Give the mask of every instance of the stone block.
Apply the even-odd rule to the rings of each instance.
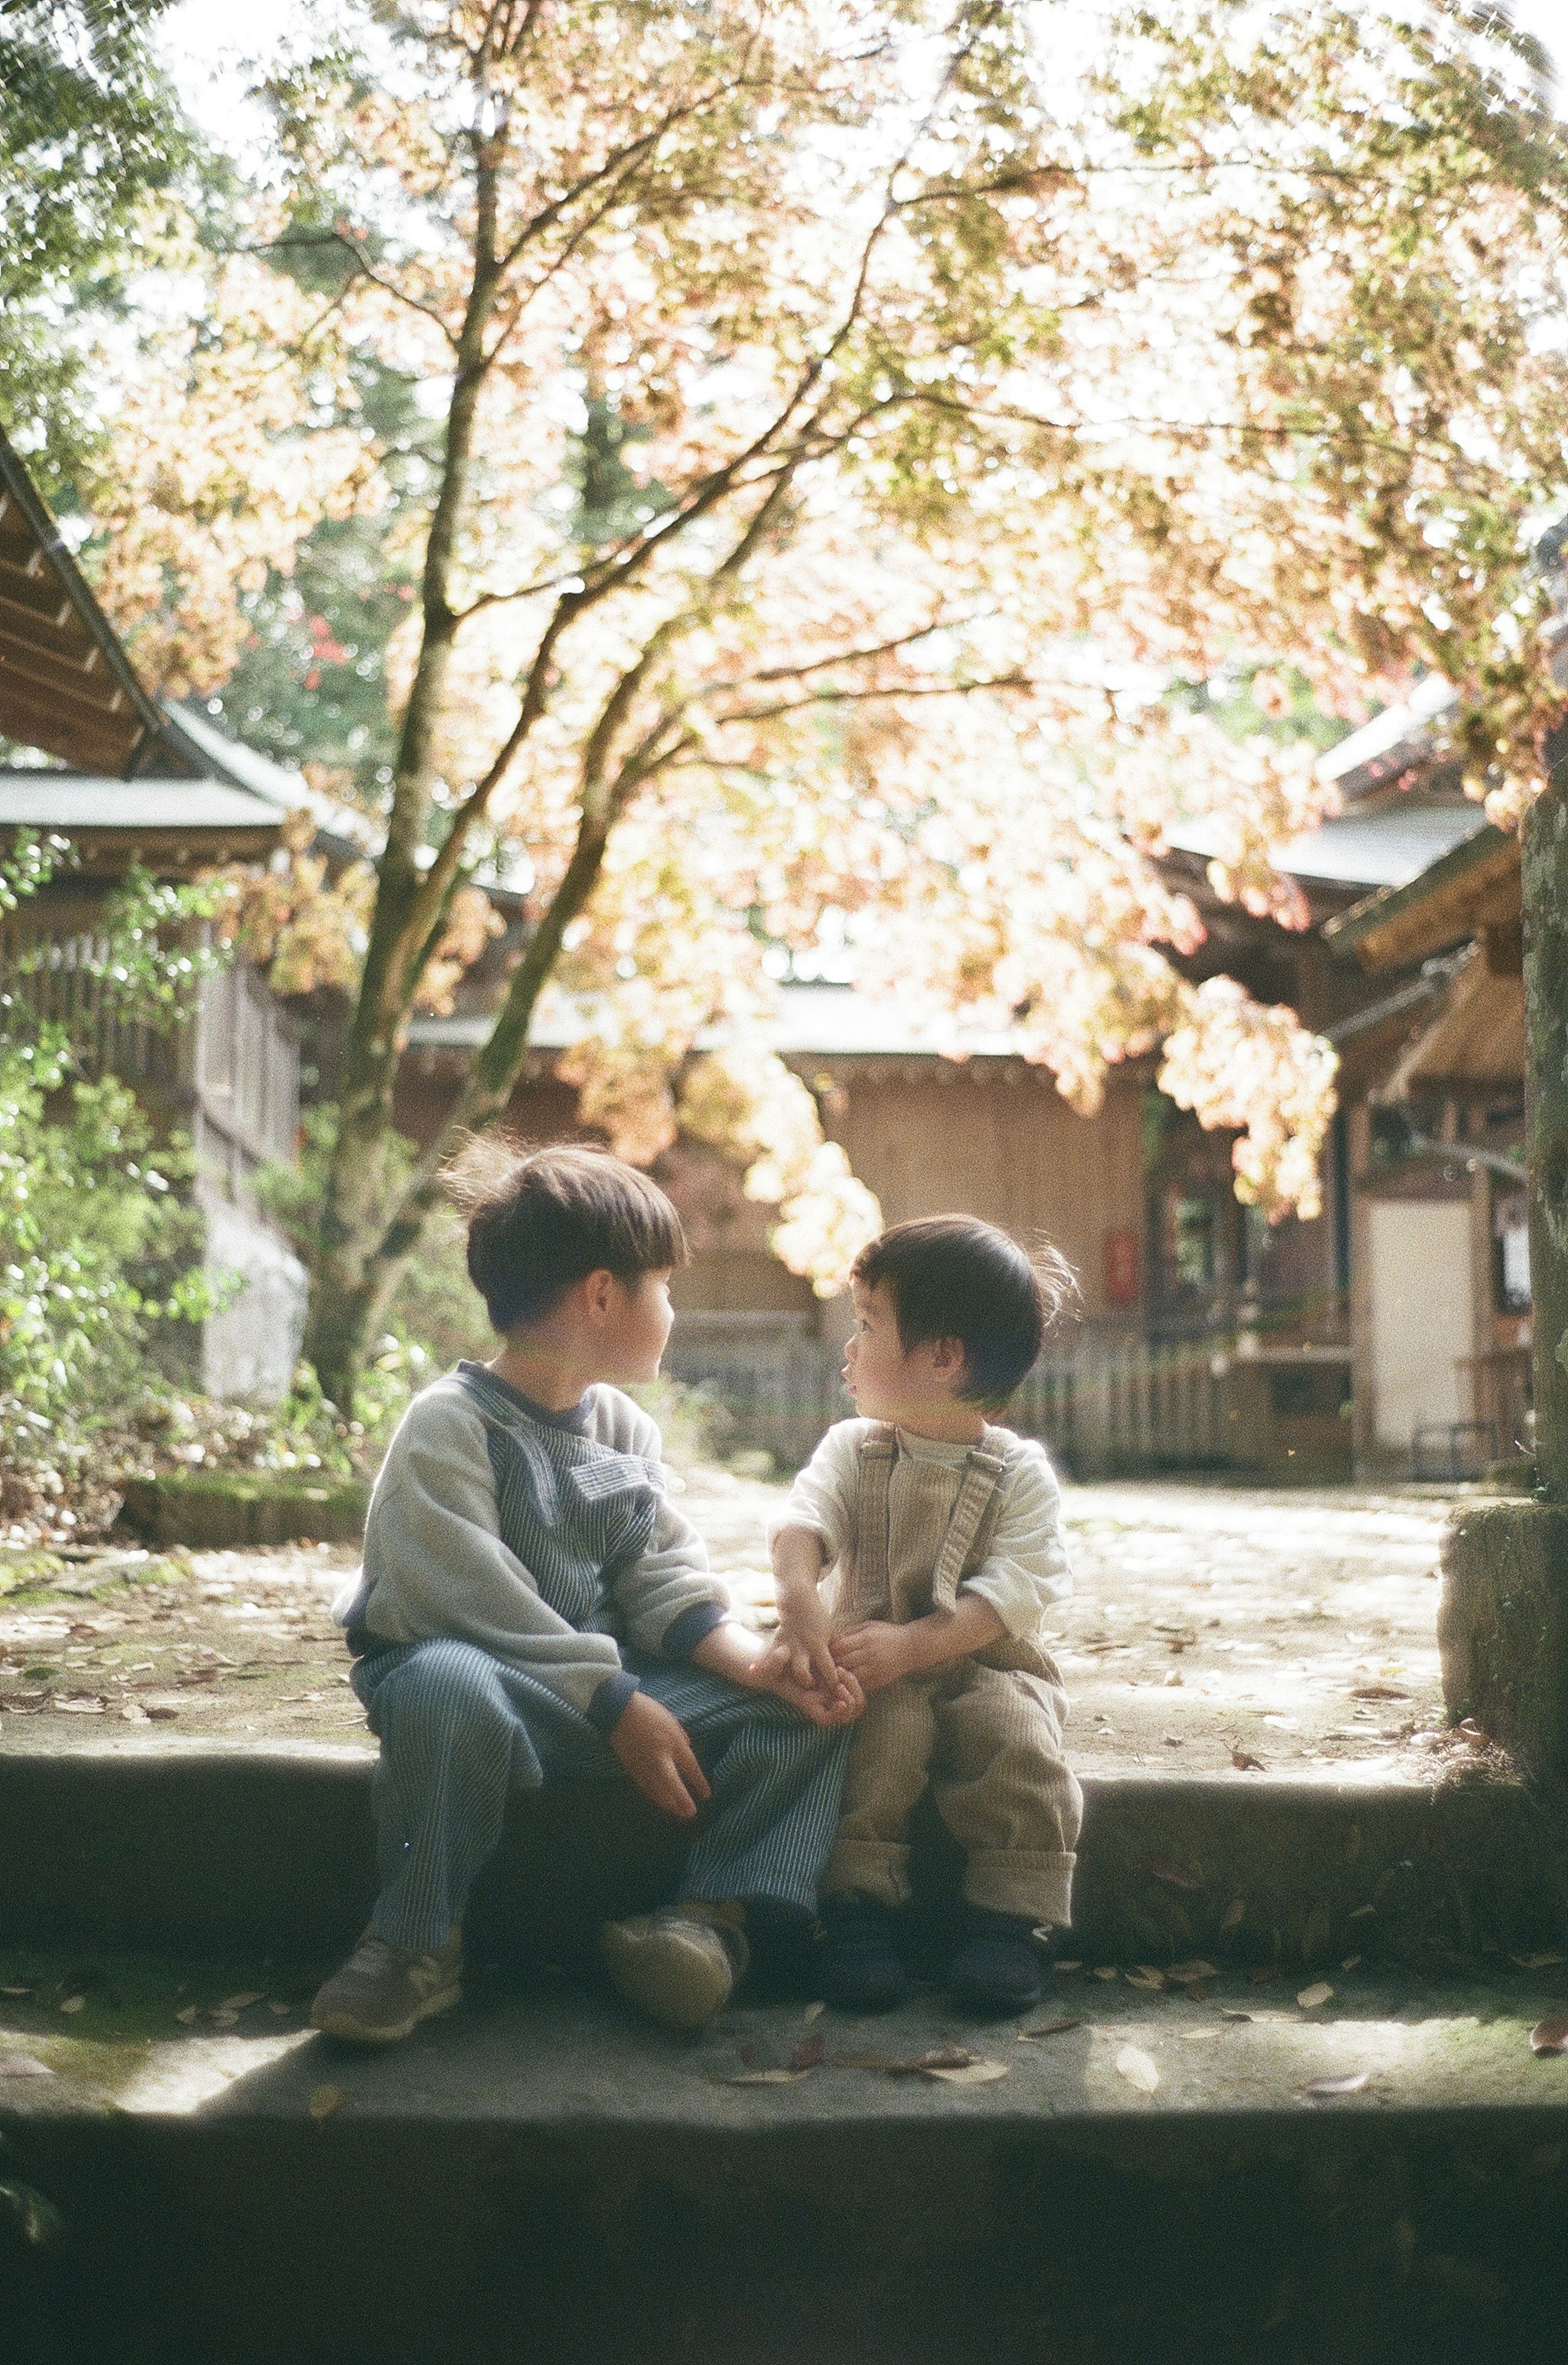
[[[182,1545],[200,1551],[277,1546],[297,1539],[317,1541],[357,1541],[363,1532],[370,1489],[367,1481],[322,1476],[313,1481],[299,1474],[245,1473],[190,1471],[126,1481],[121,1521],[145,1541],[164,1547]]]
[[[1521,1770],[1536,1779],[1556,1783],[1568,1779],[1568,1506],[1517,1498],[1467,1504],[1453,1516],[1443,1545],[1439,1633],[1445,1704],[1452,1720],[1470,1718],[1513,1754]]]

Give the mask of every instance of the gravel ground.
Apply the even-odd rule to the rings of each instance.
[[[1065,1509],[1079,1590],[1052,1623],[1072,1703],[1070,1754],[1084,1771],[1226,1770],[1361,1778],[1433,1773],[1465,1743],[1442,1732],[1435,1630],[1437,1552],[1453,1494],[1430,1489],[1273,1491],[1203,1483],[1137,1482],[1070,1487]],[[0,1559],[0,1748],[37,1749],[157,1737],[295,1739],[370,1747],[329,1604],[355,1564],[353,1547],[298,1546],[280,1550],[156,1555],[85,1552],[71,1560]],[[686,1504],[745,1610],[768,1617],[763,1533],[779,1485],[701,1466],[688,1473]]]

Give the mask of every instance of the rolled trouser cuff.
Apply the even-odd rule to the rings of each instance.
[[[969,1859],[963,1883],[963,1896],[969,1903],[991,1911],[1033,1918],[1039,1925],[1064,1928],[1070,1924],[1072,1878],[1077,1858],[1072,1852],[1046,1854],[1010,1851],[975,1855]]]
[[[860,1891],[892,1908],[902,1907],[911,1896],[908,1871],[910,1850],[907,1844],[842,1838],[836,1843],[822,1882],[823,1896]]]

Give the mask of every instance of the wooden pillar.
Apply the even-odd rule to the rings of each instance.
[[[1550,785],[1527,819],[1522,847],[1527,1136],[1538,1485],[1549,1501],[1568,1502],[1568,730],[1559,730],[1549,743]]]

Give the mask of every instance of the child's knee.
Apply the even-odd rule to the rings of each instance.
[[[496,1662],[480,1648],[456,1640],[442,1638],[419,1644],[382,1687],[377,1725],[385,1735],[394,1723],[474,1725],[505,1722],[508,1706]]]

